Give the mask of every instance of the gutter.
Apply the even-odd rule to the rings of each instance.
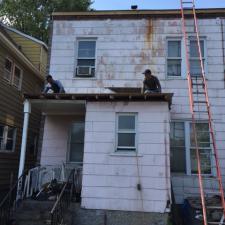
[[[2,40],[5,46],[9,48],[12,52],[12,53],[18,57],[19,61],[20,61],[24,64],[25,64],[27,68],[29,68],[37,77],[43,81],[44,81],[44,78],[40,73],[28,59],[13,45],[0,31],[0,40]]]

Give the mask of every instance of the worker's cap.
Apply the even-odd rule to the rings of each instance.
[[[151,70],[150,69],[146,69],[142,74],[146,75],[147,74],[151,74]]]
[[[52,76],[50,74],[46,76],[46,80],[51,79],[52,79]]]

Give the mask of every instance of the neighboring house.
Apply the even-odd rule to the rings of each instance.
[[[0,175],[0,191],[1,195],[9,190],[10,182],[17,180],[18,173],[20,152],[23,121],[23,92],[39,93],[43,87],[44,75],[44,67],[46,64],[46,57],[41,58],[39,54],[39,59],[45,61],[41,70],[32,63],[30,52],[34,52],[35,46],[40,45],[40,49],[43,48],[47,51],[45,44],[20,32],[2,25],[0,25],[0,166],[1,170]],[[31,118],[31,122],[29,126],[29,133],[27,143],[27,155],[26,168],[30,168],[34,166],[36,162],[37,146],[39,131],[39,126],[41,117],[40,110],[33,108]],[[21,42],[17,42],[13,35],[7,32],[11,29],[21,40]],[[22,47],[29,44],[29,48]]]
[[[83,165],[82,197],[81,206],[88,209],[101,209],[127,211],[141,211],[152,213],[164,213],[168,211],[171,196],[170,183],[171,179],[175,197],[176,203],[181,204],[186,197],[198,194],[198,179],[196,175],[196,160],[192,144],[191,121],[185,60],[184,41],[182,33],[180,10],[133,10],[128,11],[106,11],[57,13],[53,13],[53,28],[51,48],[50,73],[64,84],[67,94],[62,97],[55,95],[38,96],[26,95],[26,104],[41,107],[46,116],[44,127],[43,142],[41,154],[41,165],[56,165],[63,162],[71,166]],[[203,55],[216,134],[216,141],[218,146],[222,175],[225,176],[225,122],[224,51],[225,9],[205,9],[197,11],[202,50]],[[206,189],[213,189],[215,178],[215,169],[212,157],[209,137],[205,135],[202,140],[207,144],[201,148],[205,183]],[[143,79],[142,73],[147,68],[151,69],[161,82],[163,94],[154,95],[147,97],[140,93]],[[192,38],[193,25],[190,21],[189,34],[190,60],[192,74],[198,75],[200,68],[196,52],[196,40]],[[205,115],[199,115],[197,129],[201,131],[208,131]],[[171,94],[166,93],[174,93],[170,112]]]

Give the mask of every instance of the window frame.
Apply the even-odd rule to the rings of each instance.
[[[21,67],[14,63],[13,70],[13,74],[11,84],[12,82],[12,86],[19,90],[21,90],[22,86],[23,75],[23,71]],[[16,67],[20,70],[21,74],[20,72],[20,76],[19,85],[17,85],[19,86],[15,85],[14,81],[15,75],[15,71]]]
[[[166,40],[166,77],[170,79],[175,79],[179,78],[177,79],[183,78],[183,67],[184,69],[183,62],[184,62],[183,57],[183,44],[182,37],[167,37]],[[174,76],[168,75],[168,60],[180,60],[181,70],[181,74],[178,76]],[[168,52],[169,48],[169,42],[172,41],[180,41],[181,47],[181,53],[180,57],[170,57],[168,56],[169,50]]]
[[[77,38],[75,46],[76,51],[75,58],[75,69],[74,78],[92,78],[96,77],[96,73],[97,59],[97,38],[93,37],[94,38],[90,37],[86,37],[88,38],[82,37],[78,37],[80,38]],[[91,41],[95,42],[95,57],[80,57],[78,56],[79,50],[79,42],[83,42],[81,41]],[[94,75],[77,75],[78,61],[79,59],[83,59],[90,60],[88,59],[94,60],[94,66],[89,66],[94,69]]]
[[[70,127],[68,133],[67,149],[66,159],[67,163],[73,164],[82,165],[84,161],[84,148],[85,140],[84,138],[83,142],[80,142],[80,144],[83,144],[83,161],[72,161],[71,158],[71,152],[72,134],[73,125],[76,124],[83,124],[84,128],[84,137],[85,135],[85,122],[83,121],[72,121],[72,124],[71,122]]]
[[[206,37],[200,37],[200,42],[203,41],[203,45],[204,57],[202,56],[204,67],[205,74],[207,74],[207,63],[208,65],[207,60],[207,42]],[[197,39],[195,37],[191,36],[190,35],[188,40],[189,44],[189,48],[190,48],[191,45],[191,41],[196,41],[197,43]],[[194,60],[195,61],[199,59],[199,57],[191,57],[191,54],[189,54],[189,58],[190,70],[191,68],[191,60]],[[196,75],[194,75],[190,74],[194,77],[196,77]],[[189,50],[190,53],[191,49],[189,49]],[[197,77],[199,76],[201,75],[197,75]]]
[[[185,147],[185,159],[186,167],[184,172],[175,172],[171,171],[172,174],[178,174],[195,175],[196,177],[197,173],[192,173],[191,162],[191,149],[193,149],[193,147],[191,145],[191,135],[190,137],[191,131],[191,127],[192,121],[174,120],[172,120],[171,123],[184,123],[184,129]],[[210,156],[210,161],[211,173],[207,174],[202,173],[202,176],[211,176],[215,175],[214,166],[213,168],[214,162],[212,155],[212,143],[211,145],[210,143],[210,147],[201,147],[198,149],[205,149],[211,151],[209,152]],[[198,120],[200,121],[196,121],[196,123],[203,123],[207,124],[208,123],[204,120]],[[210,142],[211,144],[211,136],[210,138]],[[171,145],[170,148],[172,147]]]
[[[116,113],[116,141],[115,152],[127,152],[125,153],[132,152],[137,152],[137,125],[138,113],[134,113],[130,112],[132,113]],[[134,116],[135,120],[135,129],[133,130],[119,130],[119,117],[122,116]],[[135,143],[134,147],[128,146],[118,146],[118,137],[119,133],[131,134],[135,134],[135,140],[134,138]]]
[[[14,64],[12,59],[8,57],[5,57],[4,66],[3,79],[9,83],[11,83],[13,75],[14,69]],[[5,61],[7,60],[11,62],[11,71],[8,71],[5,67]],[[10,77],[8,80],[5,76],[5,71],[10,72]]]
[[[17,129],[16,127],[2,124],[0,124],[0,126],[3,126],[3,142],[0,146],[0,153],[13,153],[15,152],[16,140],[17,133]],[[5,148],[8,138],[8,129],[9,127],[14,129],[13,134],[13,139],[12,137],[13,142],[13,146],[11,150],[7,150],[6,147]]]

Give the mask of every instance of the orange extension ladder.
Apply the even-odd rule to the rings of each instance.
[[[192,126],[194,138],[196,153],[197,164],[199,185],[201,200],[201,202],[204,225],[208,225],[213,224],[221,225],[225,224],[224,220],[225,216],[225,206],[224,193],[221,174],[218,157],[218,153],[216,143],[214,130],[212,122],[212,117],[208,94],[207,83],[205,75],[204,65],[199,33],[198,24],[195,6],[195,0],[180,0],[181,4],[182,26],[182,30],[184,39],[186,56],[187,77],[188,81],[189,95],[190,109],[192,116]],[[197,120],[196,121],[197,115],[204,114],[206,115],[208,124],[211,141],[212,149],[212,154],[215,160],[216,174],[217,175],[216,179],[218,183],[218,192],[215,193],[220,197],[219,200],[221,202],[221,206],[207,206],[207,202],[206,199],[207,193],[204,188],[202,171],[201,168],[201,164],[200,149],[197,136],[196,124]],[[190,33],[191,37],[197,42],[198,53],[201,69],[201,73],[197,76],[192,76],[191,71],[190,63],[189,44],[189,33],[187,19],[189,23],[194,22],[191,25],[193,29]],[[208,215],[210,208],[213,209],[218,208],[224,212],[221,212],[221,217],[220,221],[209,221],[209,217]]]

